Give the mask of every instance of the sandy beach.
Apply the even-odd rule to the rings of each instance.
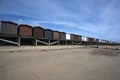
[[[80,46],[50,46],[52,47],[44,46],[36,46],[38,47],[30,46],[23,46],[19,47],[13,46],[1,46],[0,49],[0,80],[120,80],[120,50],[109,49],[95,48]]]

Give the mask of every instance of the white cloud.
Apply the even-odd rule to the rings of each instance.
[[[31,22],[31,25],[34,26],[39,26],[41,25],[37,22]]]
[[[67,23],[66,22],[65,27],[73,28],[76,28],[78,26],[74,23]]]
[[[21,24],[25,22],[23,20],[19,18],[18,21],[19,24]]]

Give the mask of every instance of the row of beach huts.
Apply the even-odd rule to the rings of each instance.
[[[70,34],[63,32],[58,31],[49,29],[45,29],[39,26],[33,26],[25,24],[18,24],[14,22],[8,21],[0,21],[0,45],[12,45],[12,44],[20,46],[21,45],[37,45],[35,46],[40,45],[93,45],[97,44],[102,45],[116,45],[120,43],[118,43],[106,40],[93,38],[84,36],[82,35],[74,34]]]

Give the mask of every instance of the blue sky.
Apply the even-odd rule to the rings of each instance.
[[[42,26],[43,28],[47,28],[55,30],[64,31],[64,32],[77,34],[87,36],[114,41],[120,42],[120,15],[120,0],[0,0],[0,20],[8,20],[16,22],[20,24],[21,23],[28,24],[34,26]]]

